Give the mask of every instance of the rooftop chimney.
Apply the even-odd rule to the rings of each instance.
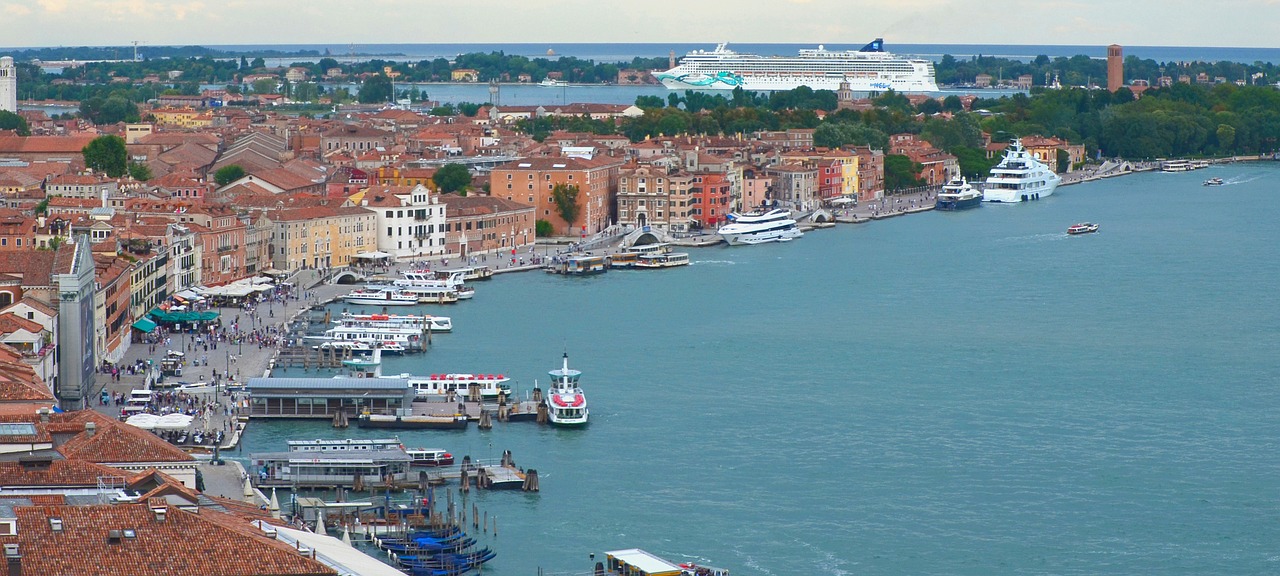
[[[22,572],[21,565],[21,556],[19,552],[19,545],[15,543],[4,544],[4,554],[6,562],[8,576],[21,576]]]
[[[37,411],[39,418],[42,423],[47,423],[50,421],[50,417],[51,409],[47,408],[41,408]]]
[[[85,432],[87,437],[93,437],[96,432],[96,423],[92,422],[87,422],[85,425]]]

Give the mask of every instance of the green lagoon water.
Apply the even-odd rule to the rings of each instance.
[[[388,372],[504,372],[524,391],[545,380],[565,349],[582,376],[592,414],[587,430],[560,430],[520,422],[458,433],[400,431],[404,443],[486,458],[511,449],[518,464],[540,471],[541,493],[483,492],[471,497],[499,523],[500,537],[483,539],[500,553],[484,572],[510,575],[589,570],[589,554],[636,546],[669,558],[722,566],[739,575],[955,574],[1256,574],[1280,572],[1280,457],[1280,305],[1280,164],[1242,164],[1183,174],[1144,174],[1067,188],[1038,203],[919,215],[810,233],[791,244],[693,250],[693,266],[665,271],[617,271],[595,278],[567,278],[537,273],[503,276],[477,285],[476,299],[444,309],[456,326],[425,355],[387,359]],[[253,422],[244,451],[282,450],[285,439],[387,436],[388,431],[334,430],[320,422]],[[1084,219],[1102,224],[1098,234],[1068,238],[1064,228]],[[1220,189],[1200,186],[1211,175],[1229,181]]]

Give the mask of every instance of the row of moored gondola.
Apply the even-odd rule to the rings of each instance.
[[[398,565],[414,576],[457,576],[479,568],[481,564],[495,557],[496,553],[488,548],[475,548],[477,542],[456,526],[446,528],[417,530],[401,537],[375,537],[374,543],[387,552]]]

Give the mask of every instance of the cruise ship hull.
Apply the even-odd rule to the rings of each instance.
[[[935,92],[939,90],[935,82],[915,79],[907,80],[886,80],[870,78],[858,78],[839,76],[771,76],[758,78],[732,75],[708,75],[704,74],[684,75],[659,74],[658,77],[663,85],[672,90],[719,90],[730,91],[739,87],[747,91],[789,91],[805,85],[815,90],[839,90],[841,82],[849,82],[851,91],[860,92],[881,92],[891,90],[908,93]]]

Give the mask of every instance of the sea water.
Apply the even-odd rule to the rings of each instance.
[[[452,316],[455,332],[435,335],[429,353],[386,360],[388,372],[478,372],[507,374],[521,395],[541,384],[566,350],[588,396],[592,423],[584,430],[553,429],[530,423],[497,423],[492,431],[398,431],[403,443],[487,459],[512,449],[517,464],[540,471],[541,493],[472,492],[473,502],[497,522],[500,536],[482,538],[499,552],[485,573],[530,575],[542,571],[585,571],[608,550],[639,547],[673,560],[716,565],[739,575],[856,574],[1251,574],[1280,572],[1276,445],[1280,440],[1278,263],[1280,166],[1255,162],[1179,174],[1151,173],[1068,187],[1039,202],[924,214],[812,232],[789,244],[694,249],[689,267],[656,271],[617,271],[585,279],[524,272],[478,283],[475,300],[429,311]],[[283,449],[286,438],[384,437],[396,431],[333,430],[324,422],[252,422],[243,453]],[[1085,220],[1100,223],[1099,233],[1068,237],[1065,228]],[[1228,181],[1222,188],[1200,185],[1212,175]]]

